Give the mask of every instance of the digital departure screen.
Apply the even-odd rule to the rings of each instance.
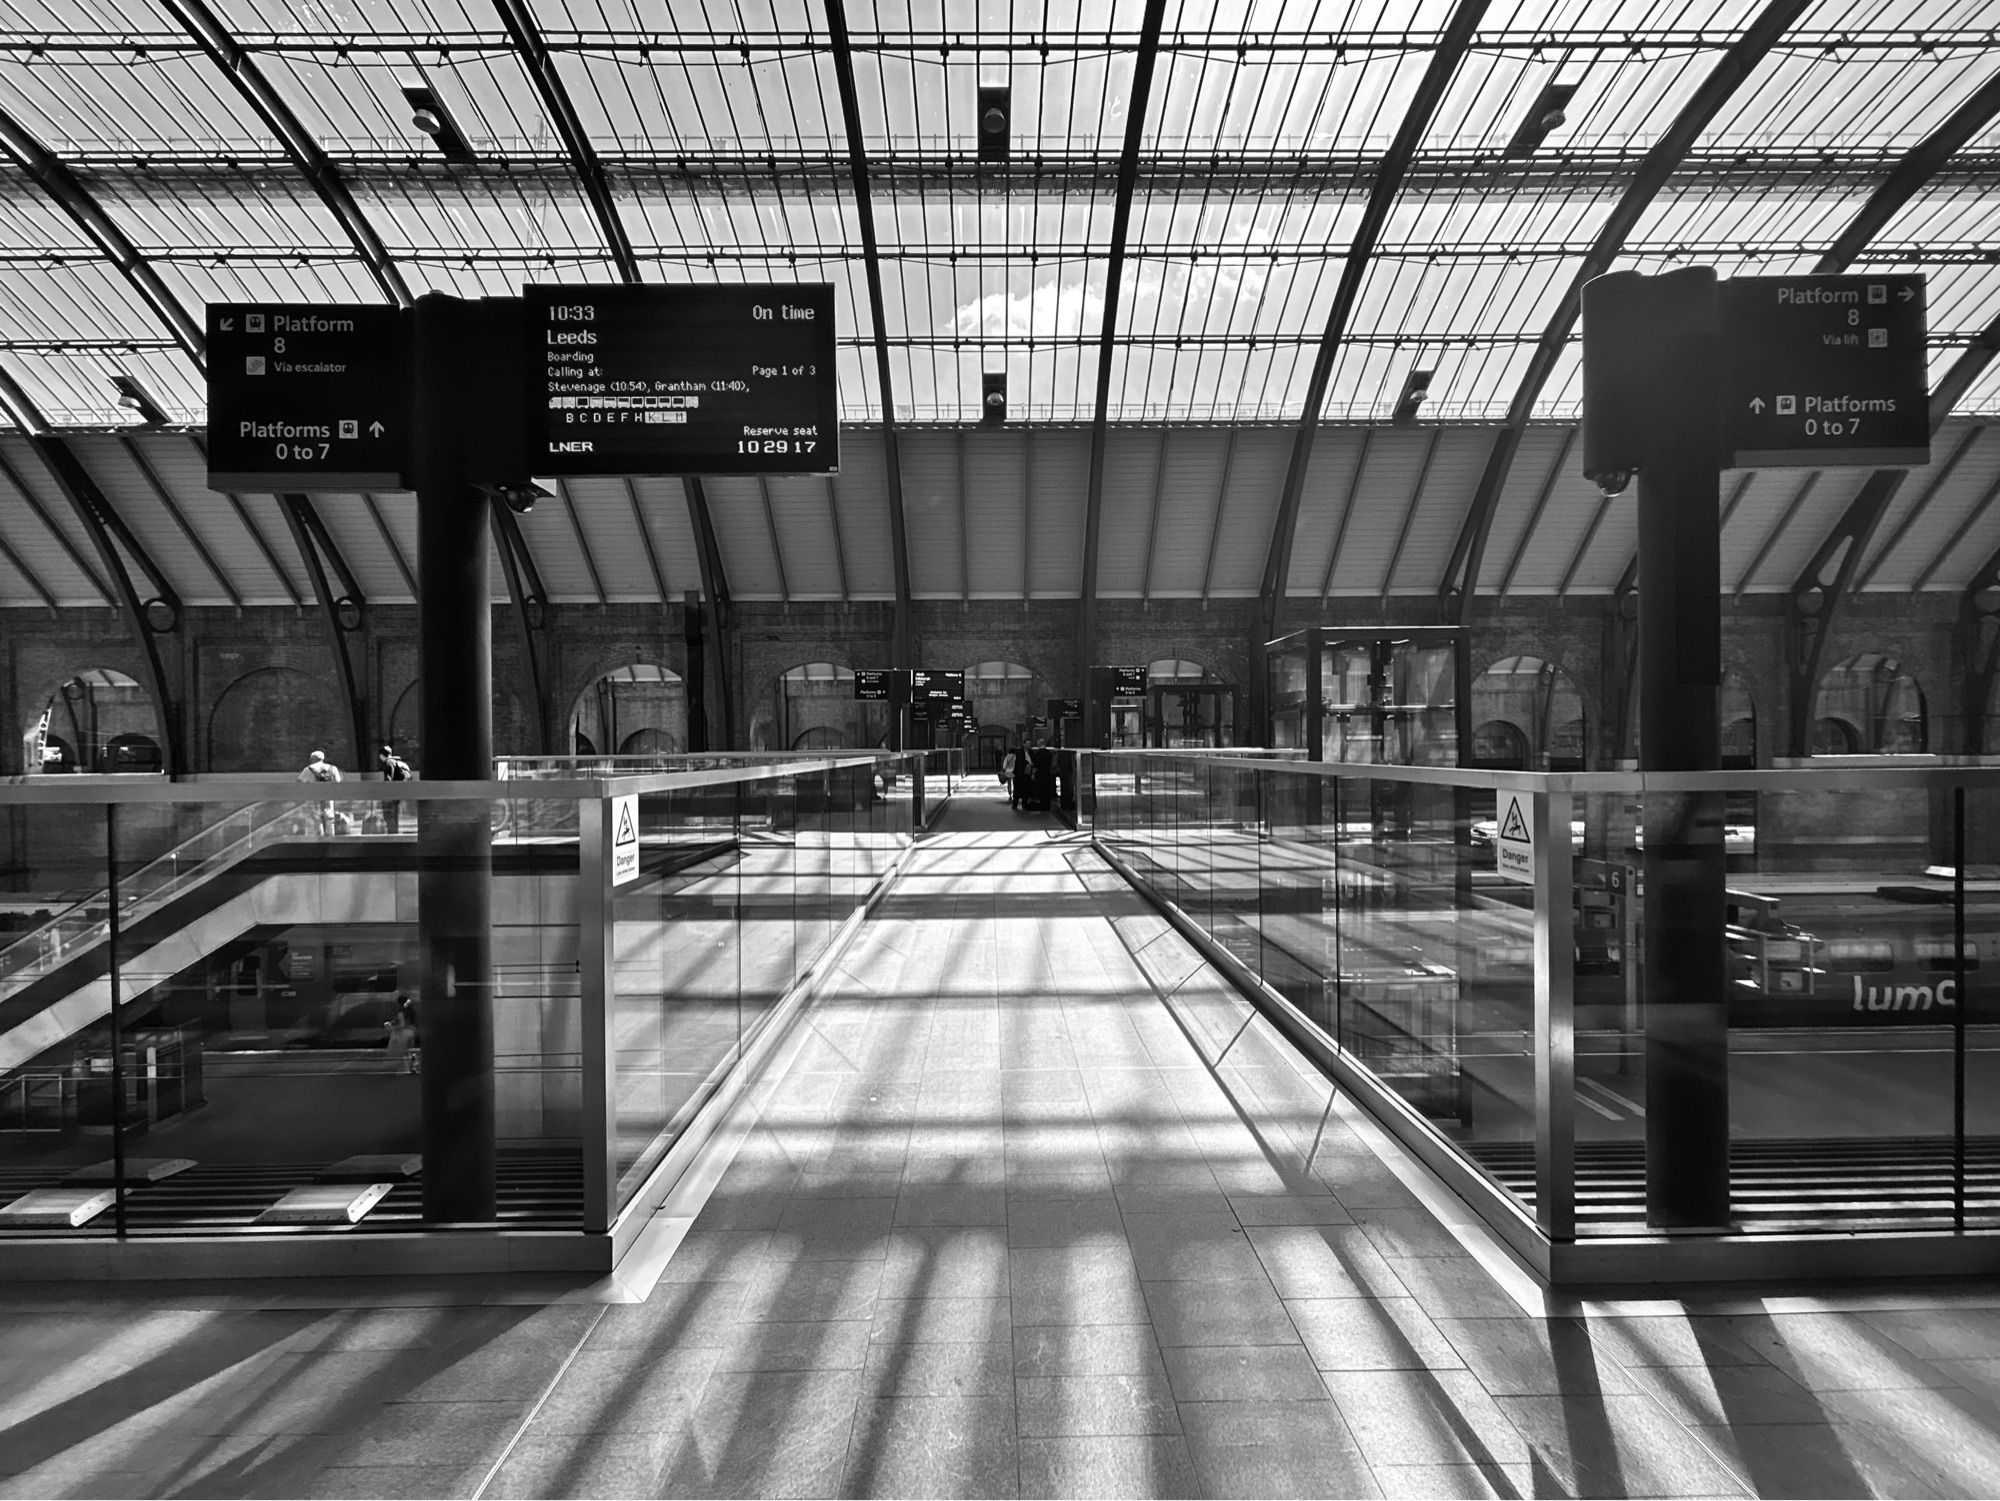
[[[838,470],[835,301],[831,283],[784,285],[616,286],[529,286],[523,289],[527,315],[528,471],[539,476],[827,473]]]

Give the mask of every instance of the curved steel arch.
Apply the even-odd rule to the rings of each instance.
[[[1115,191],[1105,287],[1088,476],[1081,584],[1081,616],[1074,681],[1081,689],[1095,650],[1097,619],[1097,583],[1112,360],[1131,207],[1136,188],[1144,127],[1164,20],[1165,0],[1147,0],[1134,60],[1133,81]]]
[[[1753,22],[1727,50],[1660,139],[1646,152],[1629,186],[1589,249],[1543,334],[1512,401],[1474,495],[1439,588],[1439,605],[1447,619],[1461,627],[1468,622],[1490,524],[1519,448],[1534,403],[1549,378],[1580,315],[1582,285],[1611,268],[1643,214],[1685,158],[1702,131],[1807,8],[1811,0],[1769,0]]]
[[[1460,0],[1377,172],[1363,215],[1346,259],[1317,353],[1282,489],[1262,582],[1264,639],[1276,636],[1277,618],[1287,582],[1303,488],[1331,375],[1356,300],[1389,213],[1439,105],[1488,7],[1487,0]]]
[[[6,111],[0,108],[0,143],[55,203],[78,224],[164,324],[177,343],[199,368],[206,364],[205,332],[159,275],[66,164]]]
[[[613,200],[604,168],[575,110],[568,91],[556,68],[554,58],[525,0],[494,0],[495,6],[530,74],[546,111],[564,145],[622,279],[629,284],[640,280],[636,257]]]
[[[263,74],[253,58],[203,0],[159,0],[210,58],[228,77],[285,148],[285,152],[341,226],[387,299],[399,306],[409,307],[414,299],[386,249],[356,203],[337,168]]]
[[[10,372],[0,366],[0,404],[8,408],[83,527],[113,588],[108,597],[125,617],[139,651],[156,708],[161,732],[163,767],[170,780],[178,780],[187,770],[183,731],[183,698],[159,648],[157,635],[179,631],[184,613],[177,596],[165,591],[153,601],[142,599],[119,548],[122,541],[136,546],[97,483]],[[156,629],[151,617],[153,605],[164,605],[171,623]],[[152,573],[152,565],[137,552],[133,555]],[[164,586],[164,578],[154,572],[154,583]]]
[[[852,53],[843,0],[824,0],[828,23],[830,49],[840,101],[872,320],[882,413],[895,592],[891,666],[913,666],[911,631],[911,587],[898,432],[896,424],[878,245],[873,217],[868,164],[863,139]],[[690,497],[700,500],[699,486],[689,489]]]

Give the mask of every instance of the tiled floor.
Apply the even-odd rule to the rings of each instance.
[[[2000,1286],[1545,1305],[1372,1130],[1289,1055],[1169,929],[1047,822],[961,798],[808,1013],[789,1070],[651,1291],[558,1283],[0,1289],[0,1493],[31,1495],[1985,1495],[2000,1491]]]

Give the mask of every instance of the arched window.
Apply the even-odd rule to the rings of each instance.
[[[656,664],[636,663],[602,674],[582,692],[573,708],[568,727],[568,754],[581,755],[608,753],[637,756],[674,755],[686,751],[689,712],[685,686],[678,673]]]
[[[30,774],[50,772],[159,772],[162,768],[159,724],[151,699],[137,681],[115,670],[94,667],[65,680],[29,718],[23,732],[23,767]]]
[[[1519,753],[1519,769],[1542,771],[1585,770],[1588,759],[1588,728],[1582,697],[1569,675],[1555,664],[1531,655],[1517,655],[1495,661],[1473,681],[1471,693],[1472,718],[1476,729],[1473,765],[1497,764],[1483,759],[1478,739],[1488,724],[1499,723],[1511,728],[1519,739],[1518,747],[1497,738],[1490,744],[1496,752]]]
[[[1894,658],[1878,653],[1861,653],[1841,661],[1823,675],[1815,693],[1812,755],[1922,753],[1929,749],[1927,706],[1921,686]]]

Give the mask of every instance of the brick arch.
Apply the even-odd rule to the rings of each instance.
[[[210,707],[204,740],[205,762],[211,772],[294,771],[304,765],[311,749],[321,749],[338,764],[352,733],[338,695],[329,692],[326,682],[296,668],[267,664],[242,673],[226,686]],[[349,775],[366,768],[342,767]]]
[[[557,740],[557,754],[571,754],[574,728],[585,717],[591,695],[599,683],[612,674],[634,667],[651,667],[669,674],[669,682],[680,689],[678,723],[672,722],[671,693],[663,695],[670,701],[664,724],[616,726],[615,743],[600,743],[612,738],[604,735],[600,725],[597,734],[591,738],[598,754],[639,754],[657,751],[684,752],[687,749],[689,706],[683,668],[666,660],[647,660],[629,651],[622,658],[601,666],[588,678],[584,679],[564,705],[558,722],[552,727]],[[640,730],[652,731],[651,739],[634,742],[634,737]],[[619,658],[618,652],[601,653],[600,659]],[[639,750],[626,750],[628,743],[636,743],[644,748]]]
[[[1585,684],[1554,655],[1543,655],[1523,641],[1509,641],[1509,649],[1493,654],[1484,651],[1485,663],[1460,690],[1467,696],[1472,725],[1495,720],[1507,723],[1523,733],[1528,750],[1529,770],[1542,769],[1536,758],[1550,755],[1558,743],[1560,725],[1551,717],[1545,736],[1539,722],[1523,723],[1521,712],[1483,709],[1471,698],[1476,684],[1501,662],[1513,658],[1528,658],[1552,668],[1575,694],[1583,722],[1577,752],[1586,770],[1598,763],[1597,749],[1601,732],[1600,719]]]
[[[421,682],[412,680],[397,697],[382,724],[382,735],[420,774],[423,770],[421,733]],[[520,697],[512,687],[496,680],[493,692],[493,741],[496,755],[518,753],[518,747],[528,745],[529,721]]]
[[[124,663],[113,660],[123,655],[117,652],[91,653],[66,660],[61,668],[43,674],[39,683],[22,702],[23,718],[18,739],[10,738],[6,752],[8,759],[22,758],[18,770],[25,770],[28,744],[44,709],[59,698],[62,686],[88,672],[113,672],[131,681],[143,701],[143,715],[135,704],[132,712],[116,715],[112,722],[98,725],[99,748],[122,735],[142,735],[158,747],[164,747],[164,723],[160,707],[148,686],[144,670],[136,661]],[[59,702],[50,722],[50,736],[61,740],[80,756],[85,753]]]

